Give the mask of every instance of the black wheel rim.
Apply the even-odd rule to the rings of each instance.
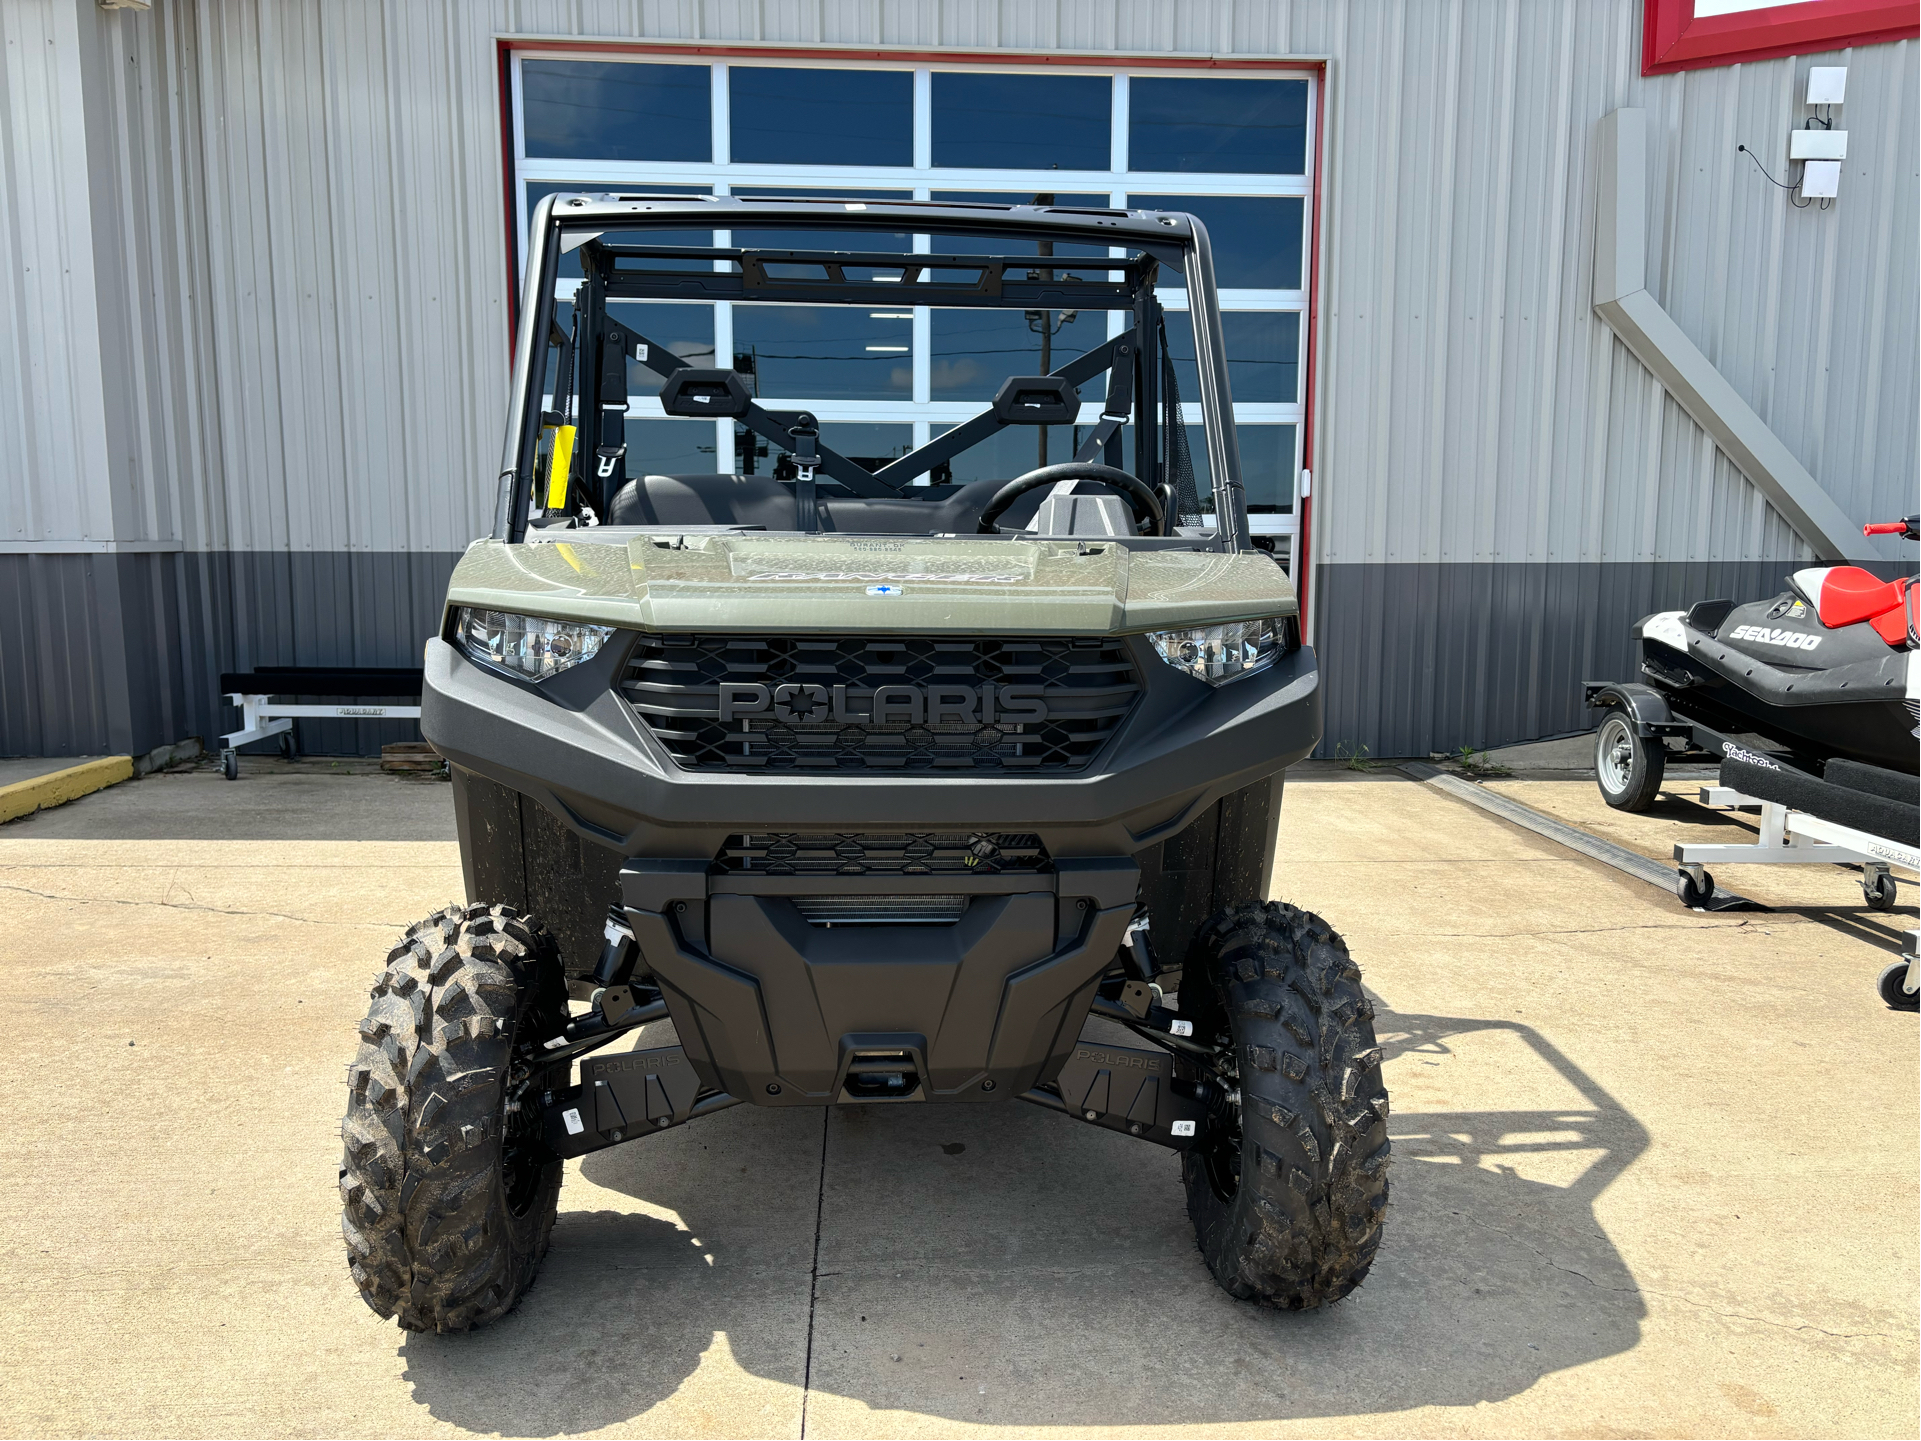
[[[511,1064],[503,1096],[501,1173],[507,1211],[517,1218],[525,1217],[541,1193],[545,1171],[553,1158],[546,1145],[537,1118],[541,1112],[536,1104],[539,1091],[546,1083],[546,1071],[535,1069],[516,1054]],[[516,1042],[524,1030],[525,1013],[516,1023]]]
[[[1240,1188],[1242,1157],[1242,1120],[1238,1094],[1238,1070],[1231,1034],[1224,1028],[1216,1037],[1217,1073],[1208,1084],[1207,1138],[1199,1149],[1202,1166],[1209,1187],[1216,1199],[1224,1204],[1233,1202]]]

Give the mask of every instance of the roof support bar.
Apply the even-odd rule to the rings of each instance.
[[[1593,308],[1620,339],[1822,559],[1878,559],[1853,522],[1650,294],[1646,287],[1646,233],[1647,157],[1646,111],[1620,108],[1602,119],[1597,130],[1599,187],[1593,279]]]

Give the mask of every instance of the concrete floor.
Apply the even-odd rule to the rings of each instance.
[[[995,1434],[1915,1436],[1917,1429],[1917,1023],[1876,1000],[1871,980],[1913,912],[1872,916],[1838,888],[1827,912],[1689,914],[1658,892],[1408,780],[1289,785],[1276,889],[1343,930],[1379,1004],[1397,1160],[1387,1242],[1365,1288],[1322,1314],[1268,1314],[1228,1300],[1199,1265],[1170,1155],[1029,1107],[904,1108],[794,1115],[747,1108],[570,1165],[554,1247],[540,1281],[513,1316],[473,1337],[410,1337],[366,1312],[348,1280],[337,1229],[335,1126],[365,987],[394,930],[457,892],[458,858],[446,835],[446,787],[377,776],[264,778],[233,784],[189,775],[134,781],[0,831],[0,885],[10,902],[0,1014],[17,1050],[0,1208],[13,1255],[0,1312],[0,1431],[11,1434],[966,1436]]]
[[[10,785],[79,766],[104,757],[83,756],[79,757],[0,757],[0,786]]]

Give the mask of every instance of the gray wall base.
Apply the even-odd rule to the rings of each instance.
[[[1781,592],[1795,561],[1589,563],[1329,564],[1317,568],[1310,606],[1324,680],[1326,728],[1317,756],[1333,758],[1341,745],[1366,745],[1372,757],[1422,757],[1468,745],[1482,749],[1589,728],[1592,722],[1579,690],[1582,680],[1632,679],[1639,661],[1631,624],[1653,611],[1688,608],[1697,601],[1725,597],[1739,603]],[[1890,578],[1913,568],[1879,562],[1865,567]]]
[[[106,555],[0,555],[0,755],[139,754],[194,734],[211,744],[240,721],[218,694],[220,672],[268,664],[414,666],[434,628],[457,552],[190,552]],[[1781,591],[1794,562],[1787,561],[1548,564],[1329,564],[1318,568],[1312,605],[1326,687],[1327,727],[1320,755],[1333,756],[1339,743],[1365,744],[1376,757],[1421,757],[1463,745],[1495,746],[1583,729],[1590,723],[1578,691],[1582,680],[1629,677],[1637,660],[1628,627],[1645,614],[1722,596],[1740,602]],[[301,722],[297,737],[314,754],[373,754],[386,742],[419,738],[412,722]],[[1890,577],[1913,569],[1885,562],[1868,568]]]
[[[239,713],[225,704],[218,691],[221,672],[270,665],[418,666],[426,638],[436,630],[447,581],[459,553],[397,552],[180,552],[152,554],[0,555],[0,755],[140,754],[192,735],[214,747],[219,733],[239,727]],[[413,722],[297,721],[301,748],[316,754],[373,754],[385,743],[420,738]]]

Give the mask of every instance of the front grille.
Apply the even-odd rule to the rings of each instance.
[[[950,925],[957,922],[966,909],[968,897],[960,895],[877,895],[873,896],[809,896],[792,898],[796,908],[809,924],[819,927],[863,925]]]
[[[967,773],[1080,769],[1090,762],[1139,701],[1141,681],[1124,642],[1114,638],[862,638],[646,636],[638,645],[619,682],[624,697],[682,768],[700,770],[899,770]]]
[[[1037,835],[1005,833],[756,833],[731,836],[716,857],[712,868],[719,873],[795,876],[842,876],[1038,874],[1052,870],[1049,858]]]

